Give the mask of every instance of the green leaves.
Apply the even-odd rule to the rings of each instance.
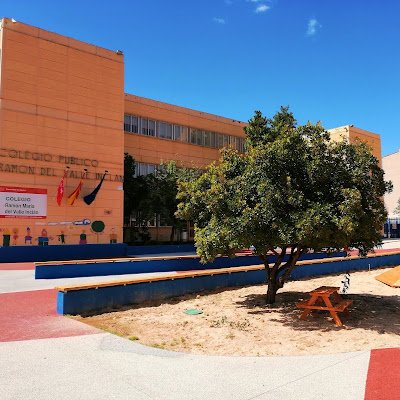
[[[244,155],[232,150],[224,150],[218,163],[212,164],[196,181],[180,183],[178,193],[179,203],[177,216],[195,221],[196,245],[199,253],[204,261],[210,261],[218,254],[231,254],[235,249],[254,245],[258,254],[266,256],[269,249],[296,246],[304,250],[328,247],[341,248],[348,246],[356,247],[362,252],[371,249],[380,242],[380,230],[386,215],[381,196],[390,188],[390,183],[384,181],[383,172],[365,144],[359,143],[354,144],[331,142],[328,134],[321,125],[308,123],[299,127],[292,113],[284,106],[272,119],[264,117],[258,110],[245,129],[247,140],[247,150]]]

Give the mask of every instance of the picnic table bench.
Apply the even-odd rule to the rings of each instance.
[[[348,306],[353,302],[350,300],[345,300],[338,292],[340,288],[336,287],[322,286],[310,292],[310,299],[297,303],[296,306],[297,308],[304,309],[300,317],[302,320],[306,320],[307,316],[314,310],[320,310],[329,311],[337,327],[343,325],[337,313],[340,312],[344,312],[348,313]]]

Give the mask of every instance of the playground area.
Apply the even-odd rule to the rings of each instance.
[[[148,346],[176,351],[198,354],[249,356],[326,354],[359,351],[400,346],[400,304],[399,289],[388,286],[376,280],[374,277],[390,269],[385,268],[376,270],[355,272],[350,274],[350,286],[346,298],[353,301],[348,314],[341,316],[343,327],[336,327],[328,313],[323,311],[314,312],[305,320],[300,320],[301,311],[296,306],[296,302],[307,299],[309,292],[320,286],[341,286],[343,274],[334,275],[289,282],[278,292],[276,304],[269,306],[265,305],[266,286],[264,284],[239,288],[211,291],[195,295],[188,295],[162,301],[142,304],[125,308],[117,312],[105,313],[84,318],[76,317],[80,321]],[[202,312],[196,315],[187,315],[184,310],[194,310]]]
[[[348,266],[358,269],[360,261],[347,257],[339,263],[333,260],[314,260],[299,267],[299,272],[337,271],[342,262],[346,264],[340,273],[290,282],[278,294],[276,306],[266,307],[264,301],[265,285],[258,284],[265,273],[256,266],[220,268],[209,271],[176,271],[116,275],[67,277],[61,273],[69,263],[50,266],[60,271],[60,278],[35,279],[35,264],[31,262],[0,264],[0,335],[2,399],[53,399],[56,392],[59,399],[84,398],[187,399],[216,398],[234,400],[261,398],[309,399],[314,397],[350,399],[395,399],[398,393],[399,347],[399,305],[398,290],[375,280],[376,276],[390,269],[381,265],[400,265],[397,254],[393,253],[361,261],[368,269],[364,272],[351,272],[349,294],[344,296],[353,302],[349,308],[351,314],[340,313],[344,326],[336,327],[326,311],[313,313],[304,321],[298,319],[302,311],[296,308],[296,303],[309,297],[309,292],[322,285],[340,286]],[[64,292],[64,306],[80,307],[89,303],[95,308],[112,300],[119,311],[90,318],[71,318],[56,312],[60,292],[53,288],[61,285],[71,288]],[[121,305],[136,291],[143,297],[153,298],[153,303],[143,302],[131,307]],[[197,291],[171,299],[164,296],[181,289]],[[203,314],[185,315],[185,309],[200,309]],[[228,354],[248,354],[256,357],[227,357]],[[120,282],[115,286],[103,286],[108,281]],[[263,357],[269,354],[291,354],[287,356]],[[218,290],[204,290],[216,284],[220,285]],[[79,269],[87,268],[91,264],[79,263]],[[347,352],[357,348],[372,349],[355,352]],[[36,246],[42,251],[52,248]],[[218,379],[219,385],[209,385]]]

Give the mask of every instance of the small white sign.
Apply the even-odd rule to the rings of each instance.
[[[0,218],[31,218],[42,219],[47,217],[47,189],[27,188],[0,186]]]

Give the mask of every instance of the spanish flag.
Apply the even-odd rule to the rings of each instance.
[[[67,204],[69,205],[73,205],[75,201],[78,197],[80,193],[83,183],[83,179],[86,173],[86,169],[81,175],[81,179],[78,185],[74,191],[68,196],[67,200]]]

